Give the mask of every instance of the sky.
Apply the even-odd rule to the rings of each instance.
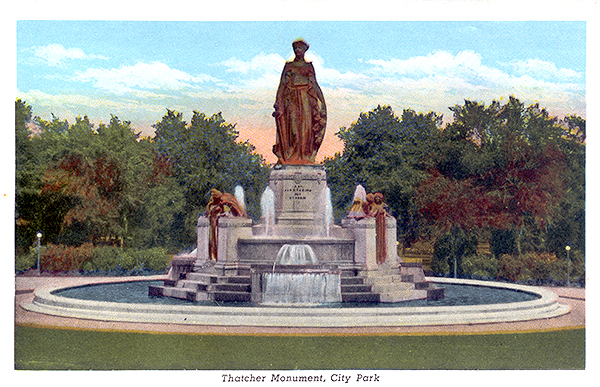
[[[300,37],[311,45],[305,57],[314,64],[317,78],[325,96],[328,112],[327,133],[317,161],[344,149],[334,133],[356,121],[361,112],[367,112],[379,105],[390,105],[399,117],[406,108],[425,113],[431,110],[443,115],[446,123],[453,118],[448,108],[469,99],[489,104],[494,100],[506,101],[510,94],[527,104],[538,103],[559,119],[568,113],[586,117],[586,21],[532,21],[150,21],[16,20],[16,74],[17,96],[32,106],[34,115],[50,120],[54,116],[73,122],[75,117],[87,115],[93,123],[108,123],[112,114],[131,123],[133,129],[145,135],[152,135],[152,125],[161,120],[169,109],[181,112],[188,123],[194,110],[210,115],[220,112],[228,123],[235,124],[242,140],[249,140],[269,162],[277,161],[271,150],[275,140],[275,122],[272,116],[275,95],[285,60],[293,59],[292,42]]]

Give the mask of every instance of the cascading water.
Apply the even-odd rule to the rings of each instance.
[[[329,187],[326,187],[325,192],[324,190],[325,200],[325,219],[324,217],[325,224],[326,236],[329,237],[330,235],[330,230],[332,222],[332,218],[333,214],[332,205],[331,192]]]
[[[362,201],[364,202],[366,199],[366,192],[365,188],[361,185],[357,185],[356,189],[355,190],[353,198],[355,199],[358,198]]]
[[[280,249],[277,255],[275,262],[278,265],[317,265],[318,263],[317,257],[312,249],[309,245],[301,244],[303,245],[294,245],[284,244]]]
[[[264,220],[265,224],[265,235],[272,235],[273,233],[274,221],[275,217],[274,192],[271,188],[267,186],[263,193],[261,197],[261,208],[262,216]]]
[[[309,304],[332,303],[341,302],[341,294],[340,275],[332,274],[290,273],[263,273],[263,304]]]
[[[319,267],[317,258],[309,245],[286,245],[282,246],[278,253],[271,273],[263,273],[263,289],[262,302],[268,304],[308,304],[341,302],[341,282],[340,273],[325,270]],[[303,265],[302,269],[295,272],[293,266]],[[313,268],[306,268],[307,264]]]
[[[239,203],[240,203],[245,210],[246,207],[245,200],[245,196],[244,191],[242,186],[237,185],[234,190],[234,195]]]

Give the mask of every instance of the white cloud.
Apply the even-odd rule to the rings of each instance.
[[[465,98],[474,93],[483,93],[484,89],[491,92],[512,94],[521,91],[531,94],[539,94],[547,91],[568,93],[585,91],[585,84],[574,82],[582,75],[570,69],[559,69],[554,64],[535,59],[524,61],[516,61],[509,64],[516,74],[511,74],[495,67],[483,65],[481,55],[472,51],[463,51],[454,55],[445,51],[439,51],[428,55],[414,57],[407,59],[371,60],[367,62],[374,66],[371,72],[374,79],[375,89],[383,94],[394,89],[407,87],[415,89],[436,90],[442,90],[446,92],[463,93]]]
[[[60,66],[67,60],[89,60],[98,59],[107,60],[108,58],[102,55],[86,54],[81,48],[66,48],[62,45],[58,44],[52,44],[45,46],[35,46],[31,48],[31,50],[37,60],[51,66]]]
[[[247,89],[276,88],[280,80],[281,72],[285,64],[286,60],[278,54],[266,54],[262,53],[246,61],[232,58],[218,64],[227,68],[227,72],[240,74],[240,78],[236,84],[227,84],[228,90],[235,90],[239,88]],[[326,67],[323,58],[310,52],[306,54],[306,60],[313,63],[318,81],[321,86],[326,84],[333,85],[337,87],[354,86],[364,83],[370,79],[367,75],[351,72],[341,72],[335,69]]]
[[[239,75],[234,84],[233,82],[221,85],[227,90],[232,91],[243,89],[260,89],[277,87],[280,77],[281,71],[285,63],[285,59],[278,54],[267,54],[261,53],[246,61],[235,58],[231,58],[217,64],[226,68],[226,72]]]
[[[262,53],[255,56],[248,61],[245,61],[234,58],[229,59],[218,64],[225,67],[227,72],[242,73],[240,74],[257,73],[261,74],[270,73],[279,73],[285,63],[285,59],[278,54],[266,54]]]
[[[132,66],[123,66],[119,68],[108,69],[96,68],[77,73],[71,80],[86,82],[93,82],[95,87],[118,94],[132,92],[137,89],[180,90],[186,88],[193,88],[195,84],[210,81],[218,81],[214,78],[207,75],[203,75],[195,76],[179,70],[170,68],[167,64],[159,62],[147,63],[139,62]]]
[[[102,111],[106,110],[106,114],[118,113],[124,110],[131,111],[141,111],[164,112],[164,105],[141,104],[138,100],[122,100],[111,98],[101,98],[85,95],[66,93],[68,94],[50,94],[36,89],[25,92],[18,92],[18,97],[30,103],[34,106],[47,107],[57,109],[56,113],[60,115],[60,110],[69,107],[74,107],[78,109],[86,109],[78,112],[79,115],[87,114],[91,111]]]
[[[525,60],[520,60],[507,63],[505,65],[512,69],[518,75],[529,75],[533,77],[545,79],[570,80],[574,80],[581,79],[583,75],[575,70],[564,68],[559,68],[553,63],[536,59],[529,59]]]
[[[364,84],[371,79],[368,75],[348,71],[343,73],[336,69],[326,67],[324,59],[316,54],[311,53],[307,53],[306,60],[313,63],[317,77],[317,81],[321,86],[326,85],[335,85],[335,87],[358,87]]]

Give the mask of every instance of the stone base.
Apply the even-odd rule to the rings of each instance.
[[[275,223],[272,235],[285,237],[285,236],[302,238],[307,237],[327,237],[327,228],[325,222],[325,210],[327,185],[325,169],[319,165],[306,166],[298,165],[278,165],[270,172],[269,185],[274,193],[274,203]]]

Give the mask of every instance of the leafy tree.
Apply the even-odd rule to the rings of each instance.
[[[268,169],[262,157],[254,152],[254,147],[248,142],[238,142],[238,133],[233,125],[226,123],[220,113],[209,117],[194,110],[190,125],[184,121],[181,113],[169,110],[162,120],[154,125],[156,132],[154,142],[158,155],[173,164],[175,178],[182,188],[185,204],[183,208],[184,218],[181,222],[191,237],[189,244],[193,241],[193,230],[198,216],[204,213],[204,208],[209,199],[210,188],[214,188],[228,192],[234,192],[235,186],[239,185],[245,189],[246,204],[250,215],[257,219],[260,215],[260,197],[266,185],[268,177]]]
[[[533,250],[544,249],[544,239],[541,235],[556,214],[558,204],[563,196],[564,188],[563,174],[565,169],[564,154],[560,149],[562,127],[536,104],[525,108],[523,104],[512,96],[504,106],[495,101],[488,106],[468,101],[462,106],[451,108],[454,113],[454,121],[444,129],[435,168],[432,168],[430,176],[418,189],[418,197],[421,213],[433,224],[437,237],[457,227],[466,232],[484,232],[489,237],[492,230],[513,230],[517,252],[521,253],[522,248]]]
[[[435,149],[442,117],[434,113],[418,114],[409,109],[404,110],[401,118],[396,117],[390,106],[379,106],[368,113],[361,113],[358,120],[348,128],[343,128],[336,134],[344,141],[344,152],[324,161],[328,176],[328,181],[332,188],[332,198],[335,214],[338,219],[346,213],[352,200],[352,195],[357,185],[361,184],[370,192],[382,192],[394,215],[398,217],[400,237],[409,240],[416,240],[421,220],[414,203],[414,189],[426,176],[426,172],[430,165],[430,154]]]
[[[35,209],[39,206],[38,200],[40,185],[40,180],[37,165],[37,153],[34,145],[31,140],[32,133],[30,127],[32,123],[32,110],[30,105],[18,98],[15,103],[15,191],[16,196],[15,203],[16,233],[15,245],[19,253],[23,253],[28,246],[35,240],[35,234],[39,225],[36,219]]]
[[[49,159],[49,165],[44,175],[43,182],[42,198],[60,211],[58,218],[62,220],[56,241],[71,244],[79,244],[89,240],[96,243],[102,240],[119,239],[122,243],[128,232],[128,220],[133,212],[139,207],[140,180],[148,166],[148,152],[143,152],[128,122],[122,122],[116,117],[112,117],[109,125],[100,124],[96,132],[88,118],[77,118],[75,123],[58,132],[61,138],[57,139],[52,125],[42,124],[43,129],[42,140],[47,133],[51,142],[62,139],[46,150],[53,155]]]
[[[558,206],[559,210],[549,225],[547,243],[550,250],[563,258],[566,254],[565,248],[568,244],[573,250],[585,251],[585,229],[586,217],[585,204],[586,196],[585,191],[586,183],[585,172],[586,156],[585,151],[586,129],[586,120],[580,117],[572,115],[566,117],[562,123],[564,133],[559,142],[560,149],[565,154],[566,170],[563,176],[565,189],[563,197]]]

